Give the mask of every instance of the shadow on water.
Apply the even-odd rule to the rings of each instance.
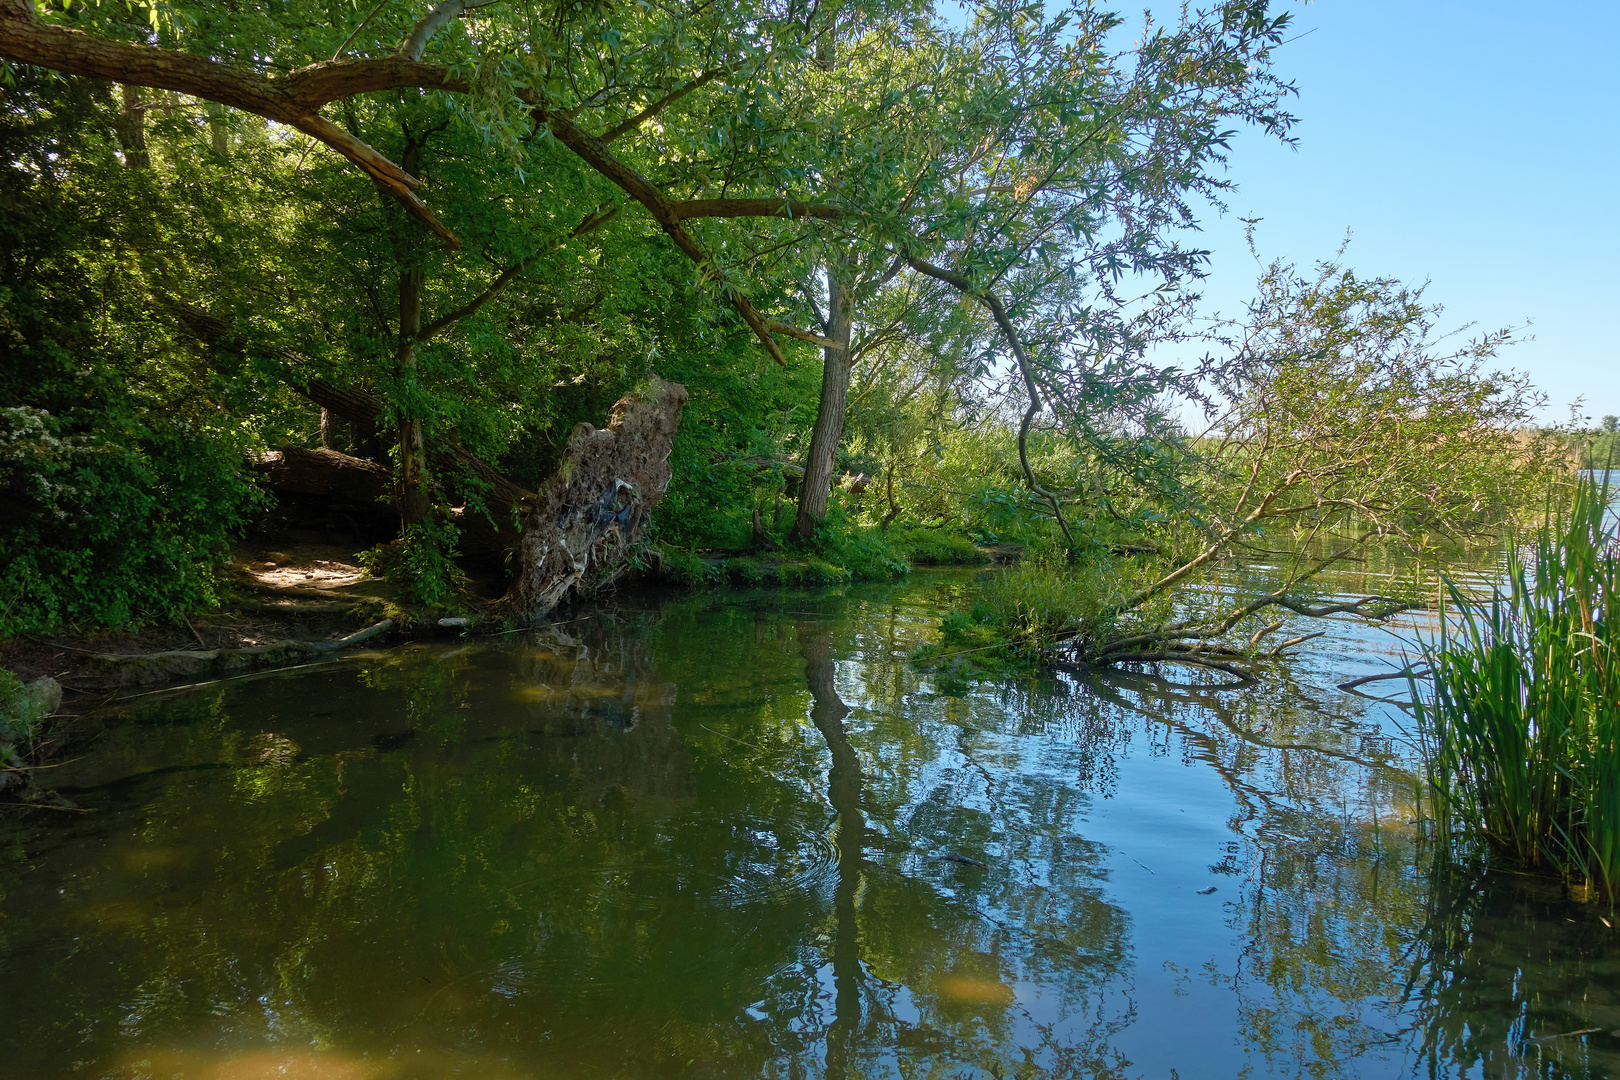
[[[1399,644],[1346,623],[1258,688],[1117,672],[952,689],[908,664],[968,579],[941,573],[895,587],[626,600],[581,622],[494,641],[373,652],[330,667],[151,699],[54,780],[94,813],[27,834],[0,873],[0,981],[12,1032],[0,1077],[379,1077],[1127,1077],[1280,1076],[1593,1077],[1620,1075],[1620,970],[1612,926],[1545,883],[1499,871],[1438,870],[1417,824],[1416,781],[1400,709],[1334,690],[1336,681],[1398,660]]]

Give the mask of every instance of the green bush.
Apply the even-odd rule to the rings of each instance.
[[[465,586],[466,579],[456,562],[459,531],[446,515],[432,514],[424,521],[404,527],[398,539],[359,554],[359,561],[364,569],[404,589],[410,601],[427,606],[441,605],[456,596]]]
[[[228,558],[228,542],[263,499],[244,474],[242,447],[227,434],[172,421],[114,427],[104,413],[95,431],[75,435],[67,422],[42,410],[18,406],[0,409],[0,584],[0,637],[55,630],[69,622],[111,627],[133,627],[215,604],[216,571]]]
[[[707,581],[707,566],[701,558],[693,553],[674,548],[660,548],[662,576],[671,582],[690,587],[702,584]]]
[[[891,546],[884,533],[876,528],[862,527],[852,522],[840,506],[833,504],[826,520],[815,536],[804,548],[809,557],[809,576],[812,581],[826,577],[825,567],[829,566],[846,572],[839,577],[840,581],[857,580],[882,581],[903,578],[911,569],[903,556]]]
[[[0,667],[0,751],[5,751],[5,744],[31,737],[36,718],[28,714],[26,690],[23,683],[7,670]]]
[[[1507,588],[1482,601],[1449,587],[1459,620],[1454,630],[1443,615],[1441,639],[1424,649],[1431,670],[1429,694],[1413,693],[1427,757],[1427,773],[1443,835],[1457,841],[1478,833],[1496,850],[1528,866],[1555,871],[1612,900],[1620,896],[1620,544],[1606,529],[1608,485],[1588,478],[1581,480],[1569,513],[1548,516],[1527,556],[1510,550]]]

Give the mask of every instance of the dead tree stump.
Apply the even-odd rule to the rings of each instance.
[[[586,423],[577,424],[569,437],[561,465],[526,507],[517,553],[518,571],[503,602],[518,621],[535,621],[548,613],[571,594],[588,595],[609,586],[629,569],[628,557],[643,539],[650,512],[664,496],[672,476],[668,460],[688,393],[685,387],[653,377],[647,384],[621,399],[612,410],[607,427],[599,430]]]

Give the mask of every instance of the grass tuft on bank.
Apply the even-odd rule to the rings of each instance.
[[[1413,692],[1426,753],[1426,771],[1442,836],[1454,844],[1479,835],[1496,851],[1528,867],[1556,873],[1596,898],[1620,899],[1620,543],[1607,528],[1609,486],[1589,477],[1579,480],[1571,509],[1549,515],[1526,552],[1510,551],[1507,586],[1488,600],[1471,598],[1453,585],[1448,589],[1457,619],[1443,619],[1441,638],[1424,649],[1432,673],[1427,693]]]
[[[856,524],[835,513],[810,542],[799,542],[786,527],[771,534],[766,545],[754,551],[719,557],[664,544],[657,549],[661,578],[688,587],[727,585],[739,587],[840,585],[856,581],[894,581],[905,577],[913,566],[981,565],[989,561],[984,551],[958,532],[924,529],[896,529],[888,531]]]

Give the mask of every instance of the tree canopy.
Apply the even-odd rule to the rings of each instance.
[[[1289,22],[1264,0],[1226,0],[1167,25],[1133,27],[1091,2],[1055,9],[997,0],[956,21],[916,0],[540,4],[446,0],[435,4],[0,2],[0,57],[5,58],[3,315],[6,492],[23,510],[8,590],[37,610],[15,625],[156,616],[208,598],[208,564],[265,497],[248,466],[264,450],[319,446],[363,469],[385,466],[401,544],[505,551],[576,421],[601,422],[614,398],[657,374],[692,391],[661,535],[672,543],[757,544],[773,499],[796,498],[801,540],[851,507],[881,525],[957,523],[987,538],[999,513],[1044,514],[1074,551],[1073,515],[1119,514],[1129,491],[1190,499],[1170,393],[1198,394],[1201,374],[1150,363],[1151,346],[1184,337],[1206,253],[1189,240],[1229,186],[1223,167],[1238,129],[1290,139],[1292,88],[1271,70]],[[142,555],[195,573],[159,576],[109,608],[72,555],[128,536],[174,537]],[[39,538],[106,505],[106,537],[59,553]],[[872,497],[828,501],[839,471],[884,473],[882,509]]]

